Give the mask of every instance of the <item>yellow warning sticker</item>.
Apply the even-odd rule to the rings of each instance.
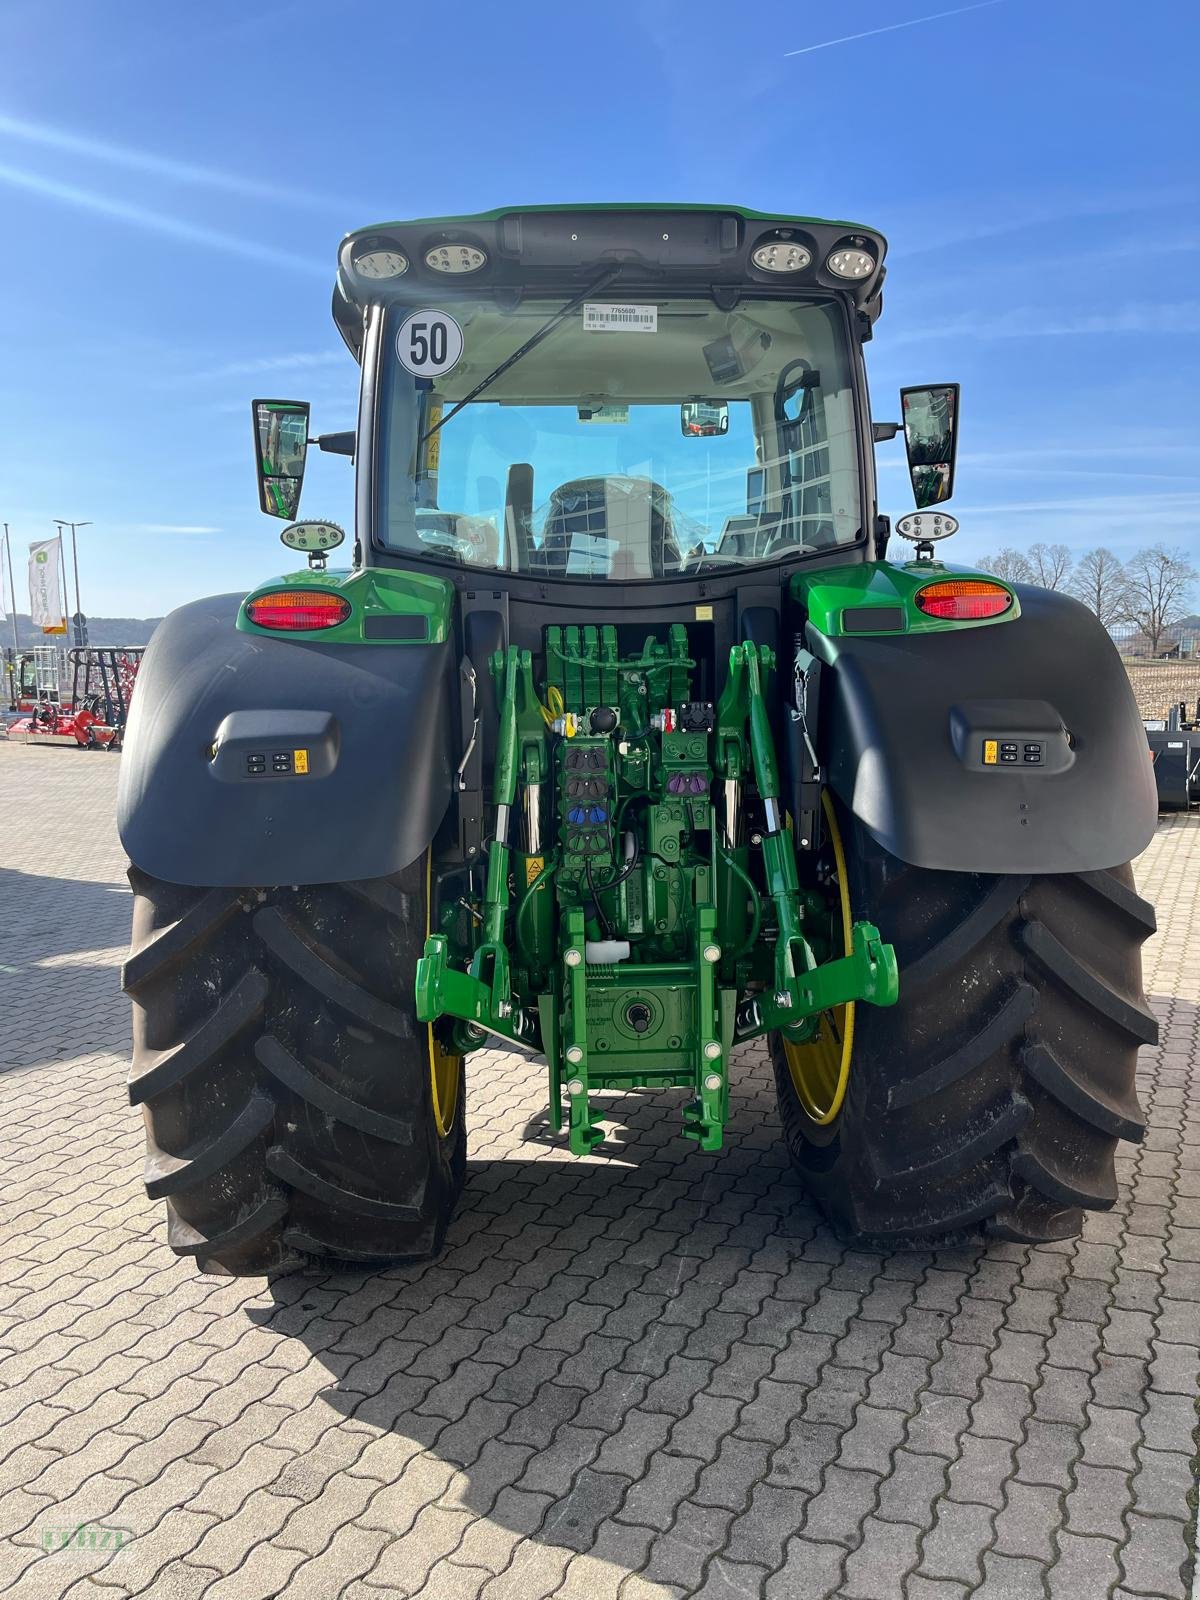
[[[527,887],[532,885],[544,867],[544,858],[540,856],[528,856],[525,863]]]
[[[984,740],[983,760],[984,764],[998,764],[998,740]]]
[[[436,477],[439,471],[441,436],[440,426],[444,409],[442,401],[438,400],[430,402],[426,426],[426,437],[424,457],[424,474],[428,477]],[[439,431],[430,433],[431,428]]]
[[[307,773],[309,769],[309,752],[305,749],[295,749],[293,752],[293,761],[294,771],[299,774]]]
[[[697,605],[695,608],[695,620],[700,621],[709,621],[713,620],[713,607],[709,604]]]

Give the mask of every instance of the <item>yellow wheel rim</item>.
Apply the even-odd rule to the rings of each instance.
[[[427,1027],[431,1090],[431,1101],[434,1120],[440,1137],[444,1139],[449,1136],[454,1124],[462,1075],[462,1056],[447,1053],[436,1036],[430,1023]],[[432,851],[427,855],[426,937],[432,931]]]
[[[816,1124],[826,1126],[833,1122],[842,1108],[849,1081],[855,1025],[855,1004],[851,1002],[821,1014],[818,1035],[811,1041],[799,1044],[783,1039],[784,1053],[794,1087],[806,1115]],[[822,803],[834,857],[844,953],[847,957],[852,954],[852,920],[845,855],[833,805],[828,792],[823,791]]]

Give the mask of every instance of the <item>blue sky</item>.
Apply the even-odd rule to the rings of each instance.
[[[6,0],[0,14],[0,511],[21,551],[59,516],[93,521],[80,535],[84,609],[99,615],[152,615],[201,593],[250,585],[280,567],[277,526],[256,511],[247,404],[255,392],[311,399],[317,431],[353,425],[356,372],[328,315],[336,247],[342,232],[375,220],[566,200],[693,200],[864,220],[891,239],[885,313],[868,352],[876,417],[895,418],[899,384],[956,378],[964,384],[955,556],[1047,538],[1130,551],[1155,539],[1196,548],[1199,517],[1200,176],[1195,79],[1200,13],[1192,0],[997,0],[963,9],[933,0],[861,0],[856,6],[714,0],[593,6],[463,0],[453,6],[216,0],[185,8],[132,0]],[[350,466],[316,453],[305,488],[304,511],[351,522]],[[898,515],[911,508],[899,443],[879,448],[883,507]]]

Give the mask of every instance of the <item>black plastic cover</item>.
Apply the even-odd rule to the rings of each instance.
[[[156,630],[140,670],[126,734],[118,794],[118,824],[122,844],[136,866],[164,880],[210,888],[357,880],[399,871],[423,854],[441,822],[451,794],[451,742],[458,715],[452,703],[453,661],[449,644],[337,645],[252,635],[235,629],[241,594],[198,600],[170,614]]]
[[[1157,805],[1147,743],[1127,676],[1108,635],[1088,608],[1060,593],[1018,584],[1022,616],[1007,624],[934,633],[829,639],[810,626],[805,633],[810,650],[828,664],[821,732],[829,785],[887,850],[911,865],[960,872],[1040,874],[1097,870],[1128,862],[1146,847],[1154,831]],[[1045,758],[1039,765],[983,766],[975,733],[1000,737],[1017,725],[1030,742],[1043,741]]]

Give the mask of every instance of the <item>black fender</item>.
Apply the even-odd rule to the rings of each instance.
[[[122,844],[136,867],[171,882],[211,888],[357,881],[399,871],[423,855],[443,819],[452,793],[453,649],[447,644],[325,644],[237,631],[234,626],[243,596],[234,593],[192,602],[166,616],[152,638],[139,672],[126,732],[118,792],[118,826]]]
[[[1128,862],[1146,847],[1155,830],[1157,803],[1147,742],[1129,682],[1116,649],[1093,613],[1068,595],[1017,584],[1022,615],[1008,623],[938,632],[830,638],[808,625],[805,641],[824,666],[818,743],[829,786],[884,848],[910,865],[957,872],[1054,874],[1101,870]],[[985,766],[988,736],[1020,746],[1017,762]],[[1025,765],[1025,745],[1042,750],[1037,765]]]

